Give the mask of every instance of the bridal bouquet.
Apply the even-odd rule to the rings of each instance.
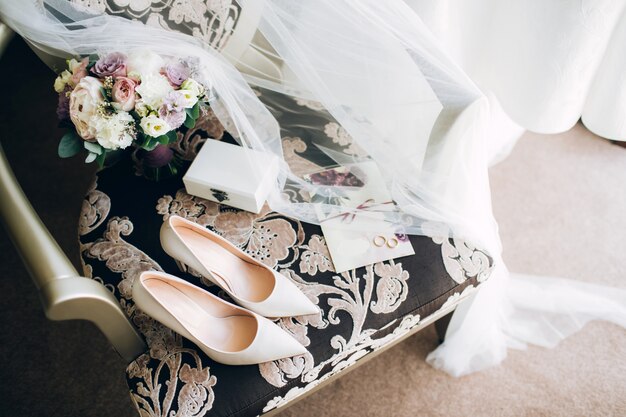
[[[177,138],[177,131],[183,127],[193,128],[203,106],[208,106],[207,88],[191,77],[192,71],[188,62],[176,59],[166,60],[162,57],[149,51],[142,51],[127,55],[116,52],[103,55],[93,55],[80,60],[72,59],[67,61],[68,67],[55,79],[54,88],[59,95],[57,114],[62,124],[71,129],[59,142],[58,155],[63,158],[74,156],[84,149],[87,153],[85,163],[96,161],[102,168],[107,154],[117,150],[132,147],[150,151],[173,143]]]

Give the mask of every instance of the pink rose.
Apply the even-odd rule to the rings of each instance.
[[[117,77],[112,89],[112,98],[114,103],[114,107],[118,110],[129,111],[133,109],[135,105],[135,92],[136,82],[130,78],[124,77]]]
[[[76,62],[77,61],[72,60],[72,65],[71,72],[72,70],[72,75],[69,82],[73,85],[77,85],[81,79],[87,76],[87,70],[86,68],[89,62],[89,58],[85,58],[80,61]]]
[[[90,76],[83,77],[70,95],[69,110],[70,118],[74,125],[79,136],[88,141],[94,140],[96,131],[93,123],[93,119],[97,114],[98,107],[103,101],[101,90],[103,84],[97,79]]]

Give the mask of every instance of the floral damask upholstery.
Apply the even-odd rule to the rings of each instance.
[[[455,301],[462,292],[472,290],[490,274],[491,260],[487,254],[466,242],[440,237],[410,236],[416,255],[379,263],[340,274],[335,273],[319,226],[304,223],[265,209],[258,215],[242,211],[186,194],[180,176],[155,183],[135,174],[132,155],[126,155],[116,165],[100,171],[84,201],[78,230],[85,275],[101,282],[114,293],[131,320],[145,337],[150,349],[127,366],[127,378],[131,396],[141,416],[258,416],[288,402],[408,332],[425,318]],[[180,276],[223,297],[224,293],[204,279],[180,270],[160,247],[159,230],[163,221],[174,214],[190,219],[220,234],[262,262],[291,278],[321,309],[319,315],[279,319],[277,323],[308,348],[309,354],[252,366],[228,366],[215,363],[191,343],[153,320],[134,306],[131,293],[133,281],[143,270],[162,270]],[[313,143],[352,155],[360,153],[349,136],[317,103],[300,101],[264,91],[258,94],[278,119],[282,129],[284,152],[293,171],[301,175],[318,170],[325,157]],[[192,130],[180,135],[174,151],[188,164],[206,140],[235,141],[210,112]]]
[[[241,8],[235,0],[67,0],[77,8],[93,14],[109,14],[140,21],[146,24],[180,32],[191,35],[219,50],[225,46],[236,25],[240,15]]]

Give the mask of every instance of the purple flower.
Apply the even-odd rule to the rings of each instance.
[[[328,170],[312,174],[309,177],[312,183],[318,185],[336,186],[353,187],[363,187],[364,183],[356,176],[350,172],[341,172],[334,169]]]
[[[170,111],[164,103],[159,110],[159,116],[164,120],[174,129],[179,128],[184,122],[186,118],[186,112],[183,110],[178,111],[174,110]]]
[[[408,235],[405,234],[400,232],[396,232],[395,235],[399,242],[408,242],[409,240],[409,239]]]
[[[159,110],[159,116],[167,122],[172,128],[177,129],[183,124],[186,118],[186,114],[184,104],[183,97],[175,91],[171,91],[165,98],[162,105]]]
[[[69,104],[69,97],[67,93],[71,91],[71,87],[66,87],[65,90],[60,93],[59,92],[58,103],[56,111],[59,120],[63,122],[70,121]]]
[[[143,162],[146,166],[154,168],[158,168],[162,167],[166,165],[172,160],[173,156],[173,150],[169,147],[165,145],[157,145],[152,151],[148,151],[144,154],[143,158]]]
[[[95,75],[101,78],[109,76],[117,77],[119,76],[127,76],[126,66],[127,56],[121,53],[115,52],[100,58],[91,69],[91,72]]]
[[[188,67],[184,64],[180,62],[174,61],[167,64],[163,69],[163,73],[168,79],[171,84],[176,87],[180,87],[183,82],[190,77],[190,71]]]
[[[185,101],[183,96],[179,92],[175,91],[170,91],[163,101],[163,107],[165,107],[168,112],[176,111],[174,112],[184,111],[185,107]]]

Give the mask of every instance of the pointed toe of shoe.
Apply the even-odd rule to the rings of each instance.
[[[305,294],[298,290],[299,291],[291,296],[293,297],[290,301],[292,304],[289,309],[292,313],[291,316],[297,316],[317,314],[319,310],[318,306],[308,299]]]
[[[259,362],[267,362],[300,355],[307,353],[307,349],[288,333],[270,320],[261,317],[259,318],[260,330],[258,337],[254,344],[254,350],[257,354],[256,360]]]
[[[276,273],[277,277],[277,285],[282,287],[280,291],[282,293],[283,305],[285,312],[284,316],[298,316],[316,314],[319,312],[318,306],[311,301],[290,279],[280,274]]]
[[[264,301],[250,305],[246,305],[246,307],[265,317],[289,317],[316,314],[319,312],[319,308],[312,302],[308,298],[290,279],[274,271],[276,281],[274,289],[271,295]]]

